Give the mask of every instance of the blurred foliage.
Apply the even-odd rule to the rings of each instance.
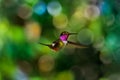
[[[0,0],[0,80],[120,80],[120,36],[119,38],[120,32],[120,0],[76,0],[47,0]],[[39,42],[48,44],[52,44],[52,42],[58,39],[60,34],[63,31],[74,32],[79,33],[75,36],[70,36],[69,40],[75,42],[79,44],[87,45],[89,47],[83,49],[68,45],[64,47],[64,48],[57,52],[53,51],[49,47],[39,44]]]

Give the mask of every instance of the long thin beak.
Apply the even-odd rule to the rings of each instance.
[[[69,33],[69,35],[77,35],[77,33]]]

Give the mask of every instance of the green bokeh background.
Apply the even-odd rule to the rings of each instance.
[[[65,28],[60,29],[56,27],[53,23],[53,20],[54,16],[51,16],[47,10],[41,15],[35,13],[34,10],[35,5],[39,3],[39,2],[43,2],[47,5],[53,0],[0,0],[0,80],[119,80],[120,78],[120,1],[118,0],[54,0],[57,1],[61,4],[62,8],[62,9],[61,13],[65,14],[67,16],[68,22]],[[38,42],[47,43],[51,43],[57,39],[58,39],[61,32],[64,31],[74,32],[78,33],[83,29],[88,29],[93,32],[91,33],[95,36],[94,37],[92,41],[88,46],[89,47],[84,49],[80,48],[77,48],[73,46],[67,46],[61,50],[57,52],[56,52],[52,50],[46,46],[38,44]],[[86,5],[96,5],[98,8],[102,2],[106,3],[107,5],[103,7],[103,11],[100,11],[99,17],[98,15],[97,18],[92,18],[90,15],[90,19],[88,19],[84,17],[78,17],[81,15],[85,15],[83,11],[80,15],[79,12],[80,11],[84,10]],[[27,16],[22,17],[18,15],[18,11],[21,5],[24,5],[22,4],[29,6],[29,9],[31,9],[31,15],[27,18],[23,18]],[[40,30],[37,37],[33,37],[37,35],[32,32],[32,30],[27,33],[26,32],[26,26],[27,22],[33,22],[37,23],[38,27],[38,28],[34,30],[37,31],[37,29],[41,29]],[[81,43],[79,39],[78,35],[74,36],[71,36],[69,39],[79,44]],[[28,36],[28,35],[33,33],[34,34],[30,39],[29,41]],[[73,15],[78,11],[79,16]],[[22,11],[19,13],[22,14]],[[89,37],[87,40],[89,41]],[[24,8],[23,13],[25,10]],[[95,15],[94,12],[93,15]]]

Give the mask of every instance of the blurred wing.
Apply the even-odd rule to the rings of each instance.
[[[75,46],[73,47],[80,48],[87,48],[89,47],[78,43],[77,43],[69,41],[68,40],[68,45]]]

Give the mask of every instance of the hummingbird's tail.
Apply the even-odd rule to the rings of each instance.
[[[41,43],[39,41],[39,44],[50,47],[52,45]]]

